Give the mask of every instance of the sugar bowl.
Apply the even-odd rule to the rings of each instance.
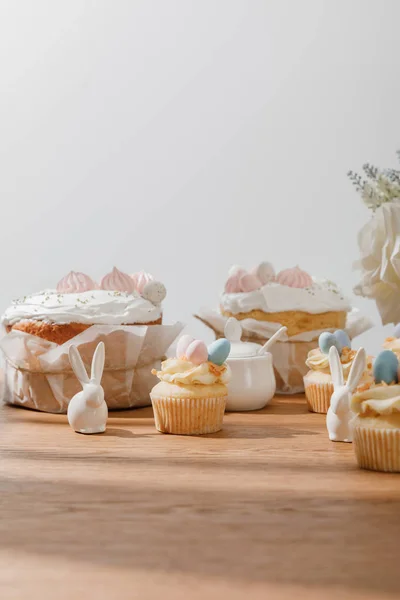
[[[240,324],[235,318],[229,318],[225,327],[225,337],[231,341],[231,350],[227,362],[231,371],[231,379],[228,385],[228,395],[226,411],[249,411],[261,409],[269,403],[275,394],[276,384],[273,366],[273,356],[268,350],[275,341],[287,330],[283,327],[273,335],[264,346],[253,342],[241,342],[241,336],[242,332]]]

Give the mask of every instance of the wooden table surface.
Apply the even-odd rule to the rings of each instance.
[[[206,437],[169,436],[158,433],[154,427],[151,408],[111,414],[106,434],[88,437],[71,432],[65,417],[0,406],[0,501],[0,598],[5,599],[73,599],[80,597],[102,599],[186,599],[221,598],[257,600],[288,598],[326,599],[335,598],[370,599],[398,598],[400,593],[400,476],[358,470],[351,444],[333,444],[327,438],[324,415],[308,414],[303,396],[276,400],[266,409],[253,413],[227,413],[223,431]]]

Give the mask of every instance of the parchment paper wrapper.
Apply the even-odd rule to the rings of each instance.
[[[400,322],[400,199],[385,203],[378,208],[369,221],[360,231],[358,235],[358,242],[360,250],[360,260],[355,263],[354,268],[361,270],[361,280],[353,291],[358,295],[374,299],[380,314],[383,324]]]
[[[304,392],[303,376],[309,371],[305,363],[309,351],[317,346],[316,341],[323,330],[315,330],[299,334],[290,338],[286,336],[280,341],[275,343],[271,351],[273,358],[277,387],[277,393],[286,394],[292,394]],[[264,344],[282,325],[278,323],[264,322],[253,319],[245,319],[240,321],[242,328],[242,341],[249,341]],[[224,336],[224,329],[227,318],[215,309],[201,308],[195,316],[214,331],[217,338]],[[358,309],[354,309],[347,315],[346,330],[350,337],[353,338],[371,328],[372,324],[368,318],[360,315]]]
[[[116,326],[94,325],[64,344],[59,345],[20,331],[13,331],[5,335],[0,341],[0,347],[3,353],[4,382],[1,391],[3,401],[46,412],[65,413],[70,399],[82,389],[70,366],[68,356],[68,347],[73,344],[78,348],[89,374],[92,357],[97,344],[103,340],[105,344],[105,364],[102,381],[106,401],[109,409],[123,409],[151,405],[149,392],[157,382],[157,378],[150,373],[153,368],[158,369],[166,350],[183,329],[184,325],[178,322],[172,325],[132,326]]]

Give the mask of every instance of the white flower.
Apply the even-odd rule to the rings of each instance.
[[[377,192],[375,188],[371,185],[369,183],[365,182],[362,189],[361,195],[364,202],[368,207],[375,207],[380,205],[382,201],[380,196]]]
[[[399,185],[391,181],[384,175],[380,175],[377,180],[377,185],[378,191],[384,198],[384,200],[389,201],[395,198],[400,196],[400,189]]]
[[[386,202],[379,206],[370,220],[361,230],[358,235],[358,240],[361,257],[355,266],[362,271],[362,278],[358,285],[354,288],[354,292],[359,295],[375,299],[383,324],[400,322],[400,198],[390,202]]]

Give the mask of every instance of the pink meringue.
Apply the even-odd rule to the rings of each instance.
[[[59,281],[56,287],[56,291],[59,293],[79,293],[88,291],[98,289],[98,285],[87,275],[81,272],[70,271],[68,274]]]
[[[233,275],[241,275],[246,273],[246,270],[241,267],[242,266],[236,265],[232,265],[229,270],[228,273],[228,277],[232,276]]]
[[[253,274],[249,273],[245,273],[240,277],[239,281],[240,287],[242,292],[251,292],[260,289],[262,285],[261,281]]]
[[[313,281],[310,275],[297,266],[289,269],[282,270],[277,276],[277,281],[279,284],[294,288],[304,288],[309,287],[313,285]]]
[[[239,293],[242,291],[240,285],[240,273],[236,273],[229,276],[225,284],[225,288],[224,289],[225,293]]]
[[[131,277],[127,274],[120,271],[115,267],[114,267],[111,273],[106,274],[102,279],[100,283],[100,287],[102,290],[119,291],[123,292],[132,293],[135,291],[135,286],[134,282]]]
[[[144,271],[139,271],[139,272],[132,274],[131,277],[134,283],[136,291],[140,294],[142,294],[143,290],[147,283],[154,280],[154,278],[151,274],[147,273]]]

